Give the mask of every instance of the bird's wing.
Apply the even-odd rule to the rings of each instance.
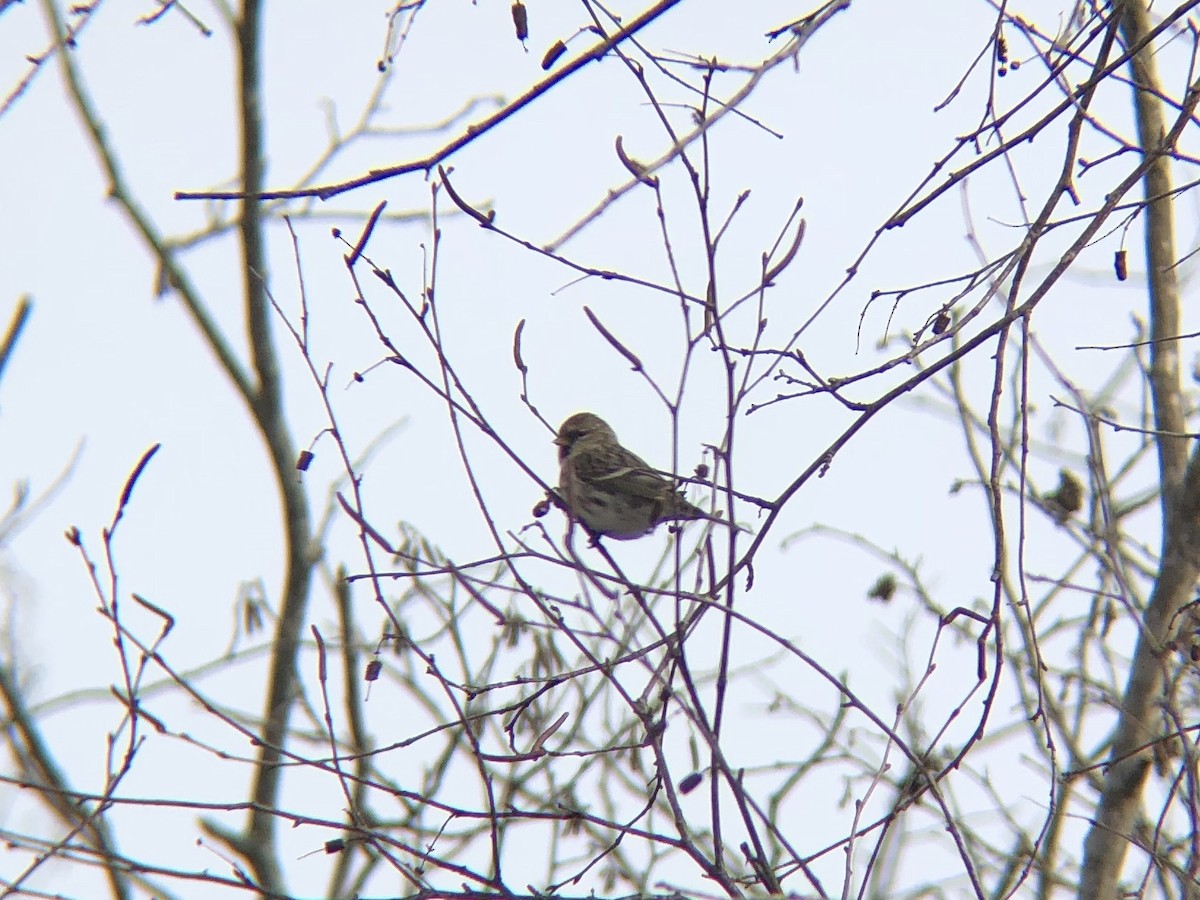
[[[660,500],[671,491],[670,483],[655,471],[645,467],[621,467],[596,478],[594,482],[601,486],[610,485],[615,491],[636,497],[651,500]]]
[[[632,497],[658,501],[663,499],[671,490],[670,482],[634,454],[622,448],[619,456],[602,453],[581,453],[574,459],[576,475],[601,489],[605,489]]]
[[[673,484],[664,475],[647,467],[640,468],[624,467],[598,479],[593,483],[617,485],[614,491],[653,502],[655,508],[653,514],[656,519],[674,519],[711,518],[708,514],[686,500],[682,492],[676,490]]]

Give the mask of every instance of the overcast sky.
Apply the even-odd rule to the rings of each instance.
[[[256,581],[274,603],[282,580],[277,492],[249,417],[172,293],[157,296],[155,266],[114,202],[52,61],[0,119],[0,321],[28,293],[34,312],[0,384],[0,480],[40,493],[68,472],[56,494],[0,553],[14,644],[34,701],[80,690],[104,691],[117,678],[110,636],[77,551],[61,535],[78,525],[94,555],[129,472],[151,444],[163,445],[139,483],[117,540],[122,585],[170,611],[178,623],[164,650],[181,671],[219,657],[232,644],[237,596]],[[441,197],[437,267],[432,270],[431,183],[416,172],[312,204],[293,203],[316,363],[328,369],[340,427],[354,453],[398,425],[364,470],[369,512],[377,528],[408,521],[457,562],[495,554],[439,399],[402,367],[371,368],[386,354],[354,297],[333,226],[354,240],[374,205],[389,204],[367,252],[413,299],[434,275],[447,355],[504,440],[549,484],[558,474],[552,435],[523,404],[511,346],[520,319],[530,401],[552,425],[583,408],[606,417],[627,446],[656,464],[689,473],[724,432],[727,414],[717,355],[694,355],[675,446],[669,417],[652,389],[586,320],[585,305],[613,330],[669,394],[677,390],[683,353],[678,302],[661,293],[578,273],[479,226]],[[883,232],[845,289],[836,290],[880,228],[964,134],[977,127],[990,85],[1003,108],[1046,76],[1036,61],[993,81],[987,52],[996,12],[985,2],[949,2],[919,13],[912,4],[858,0],[811,39],[798,63],[772,71],[746,104],[711,132],[712,207],[720,224],[743,190],[751,193],[723,239],[718,275],[724,298],[745,294],[799,198],[808,228],[798,257],[766,298],[767,339],[778,346],[821,309],[796,345],[823,377],[850,376],[902,351],[901,336],[921,328],[953,288],[869,301],[872,295],[957,277],[1018,243],[1023,214],[999,168],[949,193],[905,227]],[[991,596],[992,549],[982,493],[951,488],[974,475],[944,398],[926,389],[885,410],[791,501],[757,559],[755,588],[739,597],[741,611],[812,653],[884,715],[893,715],[900,670],[923,671],[934,627],[905,595],[886,607],[865,598],[884,562],[831,535],[784,540],[817,524],[859,535],[920,565],[946,610]],[[217,32],[208,39],[181,14],[137,25],[152,4],[102,4],[74,50],[133,194],[164,233],[184,239],[233,214],[231,205],[173,199],[174,191],[228,187],[238,164],[230,42],[215,5],[200,0],[192,11]],[[454,188],[513,234],[539,247],[568,232],[629,177],[613,148],[619,134],[630,157],[653,160],[669,147],[644,93],[615,58],[592,65],[450,159]],[[331,129],[351,131],[381,77],[375,65],[385,45],[384,4],[268,3],[264,65],[269,186],[291,188],[327,148]],[[423,10],[393,68],[376,124],[405,130],[446,119],[474,100],[473,121],[540,81],[543,50],[587,22],[578,5],[530,1],[528,51],[514,37],[507,3],[449,0]],[[1033,327],[1074,379],[1094,379],[1109,363],[1070,348],[1130,341],[1143,285],[1138,274],[1121,287],[1108,276],[1120,235],[1091,249],[1041,309]],[[770,406],[738,420],[737,486],[748,494],[774,498],[842,432],[853,416],[826,395]],[[810,11],[794,4],[688,0],[642,34],[644,47],[753,65],[774,50],[764,34]],[[671,284],[652,190],[631,189],[560,249],[581,264]],[[729,744],[747,767],[787,755],[759,737],[765,700],[780,683],[833,709],[836,694],[795,661],[759,672],[731,709],[748,727]],[[177,791],[180,770],[203,772],[221,801],[243,797],[246,773],[173,741],[153,742],[124,791],[150,797]],[[478,433],[467,438],[482,495],[502,532],[528,526],[541,487]],[[215,316],[242,352],[238,245],[226,231],[183,257]],[[46,729],[81,785],[95,785],[115,707],[98,702],[46,717]],[[689,181],[678,163],[659,171],[676,265],[685,291],[702,296],[708,279]],[[462,121],[443,132],[365,136],[346,147],[321,178],[330,182],[420,157],[462,131]],[[1034,378],[1032,438],[1058,446],[1030,467],[1039,488],[1052,488],[1060,465],[1080,462],[1079,426],[1051,400],[1054,384],[1042,373]],[[195,817],[148,815],[125,822],[124,847],[200,868],[218,861],[194,845]],[[15,88],[49,41],[38,2],[0,12],[0,86]],[[290,425],[297,446],[307,446],[328,423],[296,346],[278,329]],[[936,730],[974,679],[975,647],[941,647],[923,710]],[[1022,189],[1038,203],[1058,175],[1062,129],[1013,155]],[[282,308],[295,318],[300,295],[291,239],[281,222],[270,226],[270,288]],[[433,363],[413,324],[374,278],[363,281],[389,335],[422,367]],[[229,705],[259,715],[261,655],[203,685]],[[327,439],[305,479],[320,511],[341,466]],[[649,573],[670,537],[664,532],[613,551],[629,571]],[[840,782],[814,788],[812,804],[843,824],[801,832],[807,840],[847,830]],[[326,559],[363,569],[349,522],[334,526]],[[177,731],[206,727],[186,701],[161,700]],[[1064,546],[1052,531],[1028,549],[1030,569],[1049,564]],[[981,356],[966,381],[981,409],[991,388],[989,362]],[[41,886],[80,896],[88,876],[65,868]],[[1114,128],[1128,129],[1125,99],[1114,89],[1099,108]],[[1060,7],[1030,2],[1028,15],[1051,34],[1060,27]],[[318,847],[321,838],[294,832],[283,846],[290,861]],[[297,884],[326,870],[321,855],[294,862]],[[753,336],[753,306],[730,322],[739,343]],[[855,395],[869,401],[912,371],[907,367]],[[310,618],[326,627],[333,608],[318,586]],[[736,90],[744,76],[732,71],[713,81],[718,96]],[[362,594],[363,631],[376,635],[381,619]],[[27,829],[34,806],[18,800],[9,823]],[[949,104],[941,106],[981,52],[986,59]],[[383,719],[379,743],[401,739],[408,729]],[[326,785],[325,815],[339,817],[337,785]],[[741,659],[762,658],[772,648],[747,640]],[[999,789],[1022,795],[1025,775],[1016,771]],[[569,41],[567,60],[593,43],[583,34]],[[757,389],[760,403],[787,387],[767,381]],[[546,527],[561,536],[562,514],[551,510]],[[749,529],[761,523],[746,505],[738,513]],[[979,716],[976,699],[966,708],[967,731]],[[1045,791],[1034,785],[1029,802],[1035,814]],[[668,109],[682,130],[690,114]],[[917,620],[907,646],[896,637]]]

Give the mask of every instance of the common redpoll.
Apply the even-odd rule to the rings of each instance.
[[[571,515],[582,522],[595,535],[627,540],[643,536],[665,521],[703,519],[726,523],[688,502],[669,480],[635,454],[621,446],[610,426],[593,413],[581,412],[570,416],[561,426],[554,441],[559,449],[560,472],[558,492]]]

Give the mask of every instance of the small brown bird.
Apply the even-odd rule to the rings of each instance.
[[[582,411],[566,418],[553,442],[559,447],[560,472],[558,492],[570,513],[596,535],[624,541],[643,536],[665,521],[702,519],[726,523],[689,503],[669,480],[619,443],[611,427],[601,417]]]

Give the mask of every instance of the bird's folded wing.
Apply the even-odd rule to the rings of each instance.
[[[671,491],[671,484],[654,470],[646,468],[623,467],[591,476],[589,480],[597,487],[632,497],[658,501]]]

